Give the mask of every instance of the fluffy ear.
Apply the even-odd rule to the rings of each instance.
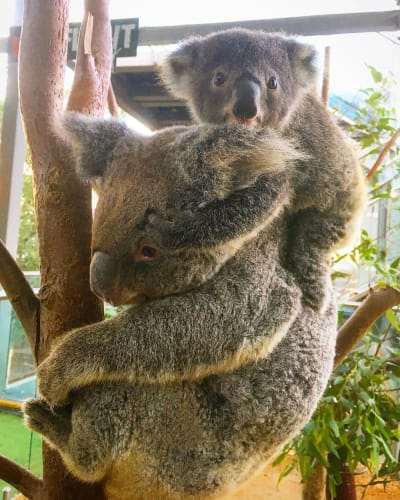
[[[240,189],[250,185],[262,174],[277,174],[292,166],[295,161],[305,156],[295,149],[294,145],[290,142],[271,130],[265,129],[257,129],[253,130],[243,127],[232,125],[216,128],[217,141],[214,143],[214,147],[207,152],[206,162],[215,166],[222,171],[229,187],[233,190]]]
[[[314,85],[317,74],[317,50],[311,45],[299,42],[295,39],[288,39],[288,54],[294,73],[296,79],[299,84],[304,87],[310,87]]]
[[[191,38],[181,44],[176,50],[165,57],[159,68],[159,74],[161,79],[164,84],[171,92],[176,97],[184,99],[188,99],[190,96],[191,81],[193,77],[193,69],[196,63],[200,48],[200,40],[197,38]]]
[[[85,180],[93,181],[101,177],[105,171],[109,163],[118,142],[125,137],[133,135],[131,131],[121,122],[114,120],[109,120],[93,119],[77,113],[65,113],[61,123],[61,134],[71,146],[77,161],[77,171],[80,177]]]

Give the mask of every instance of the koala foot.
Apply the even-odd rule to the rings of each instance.
[[[26,426],[33,431],[42,435],[46,440],[59,449],[63,449],[68,441],[71,430],[70,408],[64,408],[53,410],[44,400],[31,398],[25,401],[23,405],[24,418]]]

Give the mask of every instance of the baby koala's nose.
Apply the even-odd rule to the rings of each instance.
[[[92,292],[107,302],[113,303],[113,292],[118,275],[118,261],[108,254],[97,250],[92,257],[90,268],[90,287]]]
[[[236,84],[234,95],[234,105],[232,110],[235,117],[239,119],[243,119],[248,120],[256,117],[259,111],[260,87],[255,81],[244,79],[246,80],[239,80]]]

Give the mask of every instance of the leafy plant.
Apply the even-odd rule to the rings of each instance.
[[[400,442],[400,402],[399,398],[400,384],[400,311],[389,310],[383,319],[377,322],[356,348],[333,372],[329,384],[314,416],[299,435],[285,447],[273,464],[281,463],[285,457],[292,456],[291,460],[281,474],[280,480],[297,467],[304,481],[309,479],[318,464],[326,469],[331,497],[335,499],[337,486],[342,483],[342,468],[345,464],[353,474],[361,464],[370,471],[372,483],[383,477],[383,482],[390,481],[390,476],[400,472],[400,462],[394,451]],[[383,147],[396,132],[396,112],[389,104],[388,89],[395,83],[374,68],[369,67],[375,86],[361,91],[364,96],[364,100],[350,129],[360,145],[362,162],[367,172],[375,163]],[[376,272],[375,283],[382,286],[390,286],[400,291],[400,257],[390,258],[386,244],[373,240],[364,229],[359,242],[351,251],[336,258],[336,263],[346,258],[358,265],[374,268]],[[391,208],[395,215],[399,200],[393,200],[393,185],[400,170],[400,148],[394,145],[391,152],[380,165],[372,179],[371,199],[386,198],[392,203]],[[399,225],[393,224],[386,236],[400,231]],[[339,313],[339,322],[343,321],[346,311],[342,308]],[[332,277],[344,278],[344,273],[336,271]]]
[[[400,332],[398,315],[389,310],[387,317],[388,321],[383,335],[379,335],[376,331],[370,333],[362,341],[359,347],[348,356],[343,363],[336,368],[317,410],[312,419],[305,427],[300,435],[287,445],[275,462],[279,464],[290,451],[294,450],[296,454],[292,461],[282,472],[281,477],[285,476],[298,465],[303,479],[310,478],[317,462],[324,466],[328,473],[328,483],[331,496],[335,497],[336,486],[342,482],[341,473],[343,464],[347,464],[351,472],[355,472],[361,463],[371,472],[371,482],[383,476],[400,472],[400,463],[393,450],[400,441],[400,404],[396,395],[400,388],[400,341],[393,338],[391,346],[383,346],[389,335],[393,326]]]
[[[17,261],[20,267],[25,271],[35,271],[39,269],[39,264],[38,245],[36,231],[36,227],[33,196],[33,179],[30,165],[26,162],[24,172],[21,211],[21,215],[19,231],[19,236],[17,254]]]

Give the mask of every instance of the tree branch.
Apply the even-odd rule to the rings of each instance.
[[[119,116],[119,109],[115,94],[112,85],[111,81],[110,80],[110,85],[109,87],[107,99],[109,112],[110,112],[111,116],[118,118]]]
[[[0,239],[0,282],[12,306],[24,329],[30,344],[33,354],[37,355],[37,346],[39,323],[39,302],[21,270],[16,262],[8,251],[3,242]]]
[[[336,348],[335,366],[341,363],[357,342],[363,337],[365,333],[372,324],[389,309],[400,304],[400,292],[390,287],[376,287],[371,290],[368,296],[360,306],[342,326],[339,330],[337,339]]]
[[[25,496],[31,500],[40,500],[43,489],[43,481],[27,470],[14,462],[1,455],[0,456],[0,478],[15,488]]]
[[[331,50],[329,46],[325,46],[324,59],[323,79],[322,84],[322,93],[321,97],[322,103],[326,106],[328,105],[329,99],[329,95],[330,73],[330,50]]]
[[[385,145],[379,155],[374,164],[369,171],[366,177],[366,181],[370,181],[375,174],[382,163],[386,155],[390,150],[392,148],[396,141],[400,136],[400,129],[398,129],[393,135],[390,139]]]
[[[68,36],[68,0],[25,0],[23,26],[21,37],[19,85],[21,107],[27,140],[32,154],[32,167],[34,178],[36,215],[41,272],[40,309],[40,332],[39,361],[44,359],[57,337],[74,328],[103,319],[103,307],[99,300],[89,291],[89,272],[92,210],[91,206],[90,187],[81,183],[77,176],[73,159],[68,153],[64,139],[58,135],[58,124],[63,105],[64,88],[63,84]],[[98,87],[89,84],[82,76],[82,67],[77,64],[78,79],[74,83],[70,108],[95,116],[102,116],[109,86],[112,56],[111,51],[111,25],[107,14],[108,0],[86,0],[85,7],[93,16],[93,31],[89,26],[85,49],[93,54],[79,55],[79,60],[88,65]],[[67,472],[59,454],[44,443],[43,452],[43,494],[40,500],[68,499],[81,500],[101,500],[105,498],[101,483],[89,484],[80,482]],[[87,86],[80,100],[76,98],[79,93],[77,86]],[[109,46],[96,38],[104,37],[109,40]],[[90,18],[87,11],[84,18]],[[105,45],[107,49],[100,53]]]
[[[111,28],[108,15],[108,1],[85,0],[85,13],[79,38],[73,86],[68,101],[67,109],[71,111],[78,111],[85,114],[100,116],[103,114],[110,86],[112,61]]]

